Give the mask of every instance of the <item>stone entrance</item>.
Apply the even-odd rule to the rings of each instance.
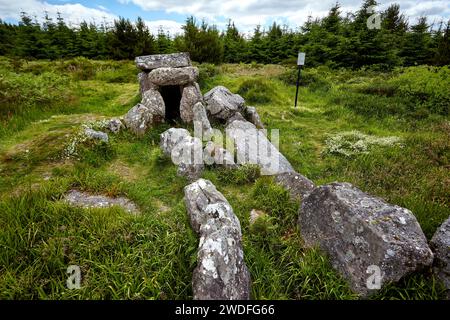
[[[173,123],[181,120],[180,109],[180,105],[182,97],[183,87],[179,86],[172,86],[160,86],[160,92],[162,97],[165,105],[165,121],[169,123]]]
[[[126,126],[137,134],[143,134],[151,125],[162,121],[171,123],[181,121],[185,123],[192,123],[194,116],[194,106],[198,103],[204,103],[203,98],[197,80],[199,72],[197,68],[192,66],[188,53],[176,53],[170,54],[143,56],[136,58],[136,65],[141,71],[138,76],[142,101],[127,113],[124,119]]]

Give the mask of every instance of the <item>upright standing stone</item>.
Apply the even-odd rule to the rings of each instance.
[[[194,113],[193,109],[196,104],[203,101],[200,89],[197,84],[190,84],[183,87],[182,97],[180,103],[180,116],[182,120],[186,123],[191,123],[194,117]]]

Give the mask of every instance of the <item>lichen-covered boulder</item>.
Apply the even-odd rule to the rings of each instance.
[[[155,85],[150,82],[148,78],[148,73],[146,72],[142,72],[138,74],[138,81],[140,86],[140,90],[141,96],[143,95],[145,91],[152,89],[158,90],[159,89],[158,86]]]
[[[160,139],[160,147],[165,155],[167,156],[171,156],[172,151],[175,146],[185,138],[190,136],[190,134],[188,130],[181,128],[170,128],[161,134]]]
[[[183,52],[184,53],[162,54],[142,56],[135,57],[135,62],[137,67],[142,70],[151,70],[159,68],[166,67],[177,68],[190,66],[191,64],[189,53]]]
[[[184,67],[182,68],[162,68],[156,69],[152,71],[148,74],[148,78],[151,83],[158,86],[177,85],[181,85],[192,84],[197,80],[199,72],[197,67]]]
[[[203,98],[199,87],[197,83],[193,84],[186,85],[183,89],[182,96],[180,103],[180,116],[182,120],[186,123],[190,123],[193,121],[194,115],[193,109],[196,104],[203,101]]]
[[[202,103],[199,102],[194,105],[193,110],[193,116],[194,126],[199,126],[200,124],[202,131],[202,135],[207,135],[211,133],[212,129],[211,125],[207,116],[206,111]]]
[[[145,133],[152,122],[152,115],[150,111],[147,107],[142,104],[138,104],[128,111],[128,113],[124,117],[124,122],[127,128],[137,135],[142,135]]]
[[[193,295],[195,300],[242,300],[250,298],[250,275],[244,260],[242,245],[240,224],[229,203],[209,180],[200,179],[184,188],[185,202],[193,229],[200,237],[199,248],[197,258],[197,265],[193,274]]]
[[[184,129],[178,129],[172,128],[162,133],[160,139],[160,146],[166,156],[170,156],[173,163],[178,166],[177,174],[185,177],[192,181],[197,179],[200,177],[204,167],[202,153],[203,152],[202,143],[199,138],[191,137],[188,131]]]
[[[164,121],[165,113],[165,104],[160,92],[154,89],[150,89],[145,91],[143,95],[141,103],[146,107],[147,107],[152,116],[151,123],[155,123]]]
[[[204,99],[207,105],[206,109],[212,117],[219,119],[225,120],[231,117],[237,112],[242,111],[245,101],[240,95],[231,93],[226,87],[221,86],[217,86],[209,91],[204,95]]]
[[[275,181],[280,185],[284,187],[290,194],[291,198],[301,200],[315,188],[314,183],[306,177],[296,172],[286,172],[284,173],[280,173],[275,176]]]
[[[450,216],[437,230],[433,236],[430,242],[431,249],[433,250],[435,258],[434,260],[433,269],[438,279],[442,281],[447,290],[447,299],[450,299]]]
[[[319,246],[329,257],[333,267],[341,273],[349,282],[351,288],[361,296],[368,296],[389,283],[398,281],[406,275],[429,265],[433,262],[433,254],[428,246],[427,241],[414,215],[407,209],[387,203],[381,199],[369,195],[365,193],[348,183],[333,183],[316,188],[303,200],[299,215],[299,225],[301,234],[307,246]]]
[[[94,130],[90,128],[85,128],[84,133],[84,135],[90,139],[102,141],[102,142],[107,143],[109,142],[109,138],[107,134],[103,132]]]
[[[265,130],[258,130],[251,122],[236,120],[226,127],[226,135],[234,143],[237,161],[236,161],[238,165],[247,164],[254,164],[260,166],[262,175],[274,175],[286,172],[295,172],[295,171],[289,162],[267,138],[263,131]]]
[[[264,129],[264,126],[257,111],[255,107],[247,106],[246,109],[246,113],[248,121],[249,121],[253,124],[259,129]]]
[[[116,134],[116,133],[120,132],[120,131],[124,126],[121,120],[119,119],[114,118],[114,119],[109,120],[106,125],[106,128],[111,132]]]

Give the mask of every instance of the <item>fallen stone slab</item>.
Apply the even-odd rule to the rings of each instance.
[[[107,134],[103,132],[94,130],[90,128],[85,128],[84,133],[89,139],[98,140],[107,143],[109,142],[109,138]]]
[[[247,121],[235,120],[225,128],[227,137],[233,141],[235,147],[235,151],[237,159],[236,163],[239,165],[246,164],[254,164],[260,166],[262,175],[274,175],[287,172],[295,172],[295,171],[289,162],[268,139],[265,134],[264,130],[259,130],[251,123]]]
[[[181,68],[161,68],[155,69],[148,74],[148,80],[153,84],[158,86],[162,86],[173,85],[171,86],[191,84],[197,80],[199,73],[198,68],[194,67],[185,67]]]
[[[199,248],[197,258],[197,265],[193,274],[193,299],[198,300],[246,300],[250,298],[250,275],[244,260],[241,230],[240,224],[229,203],[209,180],[200,179],[184,188],[186,209],[189,215],[192,227],[200,237]]]
[[[135,58],[135,62],[137,67],[142,70],[147,70],[147,71],[159,68],[166,67],[177,68],[191,66],[191,61],[188,53],[182,52],[183,53],[163,54],[151,55],[143,56],[139,56]]]
[[[204,96],[205,103],[207,104],[206,108],[212,117],[219,119],[226,120],[232,116],[237,112],[242,111],[244,106],[245,101],[239,94],[234,94],[224,86],[218,86],[208,91]]]
[[[275,175],[275,182],[282,186],[289,191],[291,198],[301,201],[304,197],[310,193],[315,187],[314,183],[306,177],[296,172],[287,172],[283,173]]]
[[[310,247],[319,246],[329,257],[333,267],[341,273],[349,282],[350,287],[357,293],[364,297],[374,293],[387,284],[398,281],[403,277],[408,274],[430,265],[433,260],[433,254],[428,246],[427,241],[414,215],[407,209],[387,203],[381,199],[369,195],[365,193],[348,183],[333,183],[316,188],[303,200],[299,215],[299,227],[305,244]]]
[[[447,290],[447,299],[450,299],[450,216],[437,230],[430,241],[430,245],[435,257],[433,265],[433,270],[439,280],[440,278]]]
[[[123,197],[113,198],[101,195],[92,195],[88,193],[82,192],[75,190],[71,190],[64,196],[64,201],[73,206],[85,208],[109,208],[114,206],[118,206],[122,208],[127,212],[135,214],[139,213],[138,206],[128,199]]]

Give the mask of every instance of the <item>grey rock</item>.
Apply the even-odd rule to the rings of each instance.
[[[182,120],[186,123],[190,123],[193,121],[194,115],[193,109],[195,104],[203,101],[202,95],[197,83],[188,85],[183,88],[182,97],[180,103],[180,116]]]
[[[161,148],[166,155],[170,156],[173,163],[178,166],[177,174],[185,177],[192,181],[197,179],[200,177],[204,167],[202,153],[202,143],[199,138],[191,137],[186,129],[178,129],[172,128],[161,134],[160,145]]]
[[[295,171],[289,162],[266,137],[264,130],[258,130],[251,122],[236,120],[226,127],[226,136],[233,141],[237,158],[237,165],[248,164],[254,164],[260,166],[262,175],[274,175],[286,172],[295,172]]]
[[[247,121],[244,117],[240,112],[237,112],[232,115],[232,116],[228,118],[226,122],[226,126],[230,125],[233,122],[237,120],[245,122]]]
[[[197,265],[193,274],[193,295],[195,300],[244,300],[250,298],[250,274],[245,264],[242,246],[242,238],[240,224],[229,203],[209,180],[200,179],[184,188],[185,202],[193,230],[200,235],[199,248],[197,258]]]
[[[185,138],[190,136],[190,134],[188,130],[181,128],[170,128],[161,134],[160,139],[160,147],[163,151],[166,156],[171,156],[171,155],[173,148]]]
[[[153,116],[148,108],[142,104],[138,104],[128,111],[124,118],[124,122],[127,128],[137,135],[143,135],[151,124],[152,122]]]
[[[202,130],[202,134],[204,135],[206,134],[207,135],[211,133],[212,129],[211,125],[207,116],[205,108],[201,102],[199,102],[194,105],[193,110],[193,117],[194,125],[200,125]]]
[[[120,131],[124,126],[121,120],[119,119],[114,118],[114,119],[109,120],[106,126],[107,129],[111,132],[116,134],[116,133],[120,132]]]
[[[349,282],[350,286],[355,292],[364,297],[374,293],[388,283],[399,281],[405,275],[430,265],[433,260],[433,254],[428,246],[426,239],[414,215],[407,209],[387,203],[381,199],[369,195],[356,188],[348,183],[334,183],[316,188],[303,200],[299,215],[299,225],[302,236],[307,246],[318,246],[327,253],[334,268],[340,272]],[[372,268],[379,268],[381,277],[378,286],[375,278],[377,269]]]
[[[162,54],[143,56],[139,56],[135,58],[135,62],[137,67],[142,70],[151,70],[164,67],[169,67],[173,68],[186,67],[191,65],[190,56],[189,58],[189,53],[174,53],[172,54]]]
[[[212,117],[219,119],[225,120],[229,118],[238,111],[242,111],[245,101],[240,95],[231,93],[228,89],[222,86],[217,86],[209,91],[204,95],[204,99],[207,105],[207,110]]]
[[[103,132],[99,131],[96,131],[90,128],[85,128],[84,133],[88,138],[101,141],[107,143],[109,142],[109,138],[107,134]]]
[[[447,299],[450,299],[450,216],[437,230],[430,241],[430,245],[435,257],[433,266],[433,270],[437,277],[437,278],[441,280],[447,290]]]
[[[280,173],[275,176],[275,181],[289,191],[291,198],[301,201],[304,197],[312,191],[315,187],[314,183],[306,177],[296,172],[286,172],[284,173]]]
[[[122,208],[127,212],[135,214],[139,213],[137,205],[130,200],[126,198],[122,197],[113,198],[101,195],[92,195],[88,193],[82,192],[75,190],[70,190],[64,197],[64,201],[73,206],[85,208],[108,208],[114,206],[118,206]]]
[[[259,129],[264,129],[264,126],[257,111],[255,107],[247,106],[246,109],[246,114],[248,118],[249,121],[253,124]]]
[[[145,91],[152,89],[157,90],[159,90],[159,87],[150,82],[150,81],[148,78],[148,72],[142,72],[138,74],[138,81],[140,86],[140,90],[141,96],[143,95]]]
[[[156,69],[150,72],[148,76],[149,81],[155,85],[161,86],[172,85],[181,85],[192,84],[197,80],[199,72],[197,67],[184,67],[182,68],[162,68]]]
[[[165,115],[165,104],[160,92],[154,89],[150,89],[145,91],[143,95],[141,103],[148,109],[151,114],[151,123],[163,122]]]
[[[225,168],[232,169],[237,167],[236,163],[235,163],[233,154],[228,151],[228,150],[216,145],[213,141],[209,141],[204,148],[203,157],[205,163],[210,165],[215,164],[220,166],[224,166]]]

